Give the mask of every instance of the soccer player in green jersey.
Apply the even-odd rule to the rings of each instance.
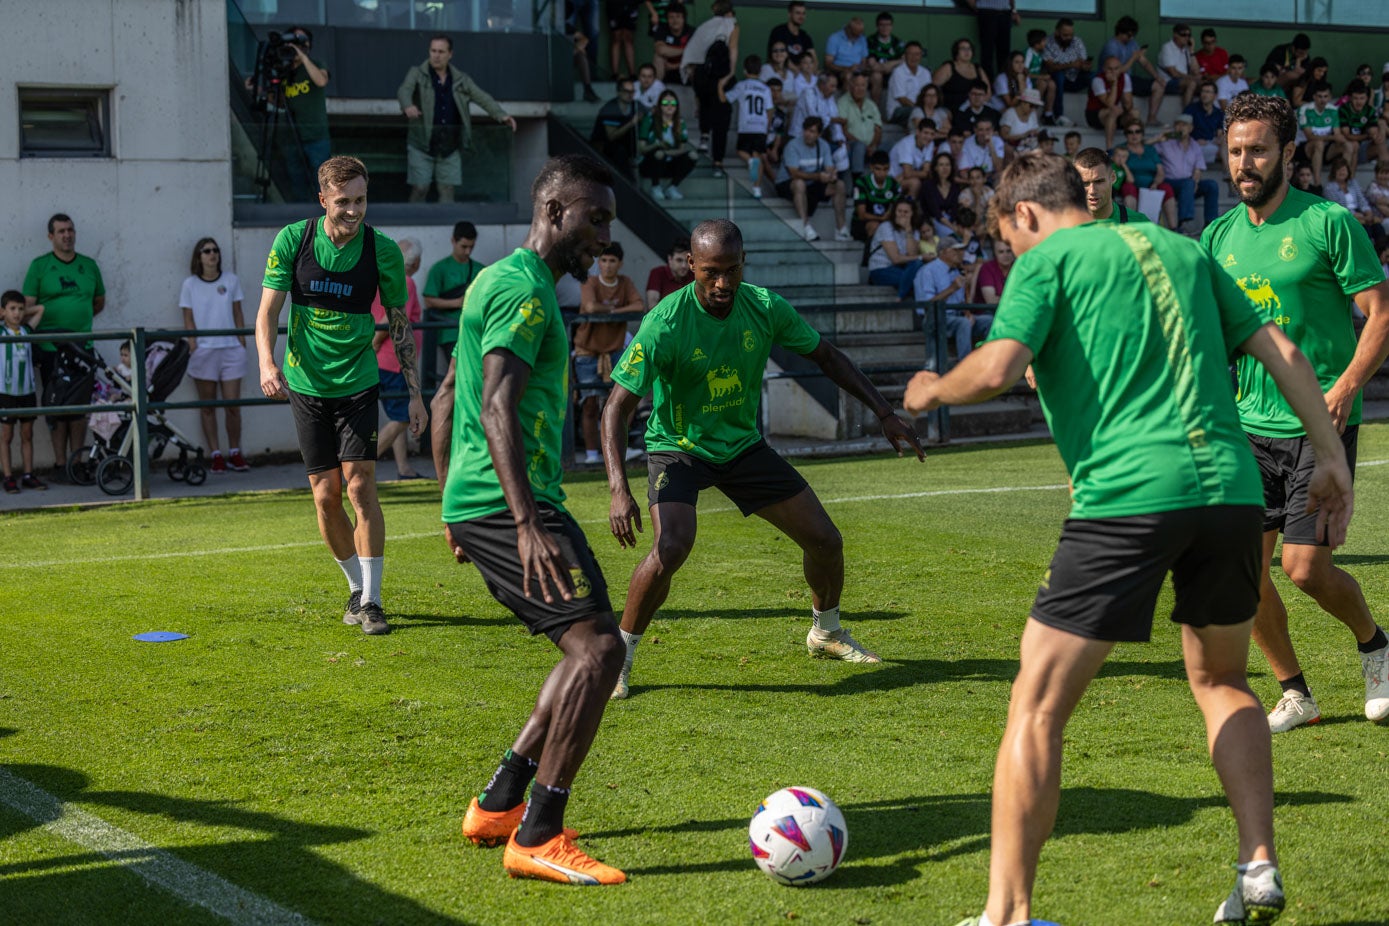
[[[1121,224],[1150,222],[1149,218],[1137,209],[1130,210],[1122,203],[1114,203],[1115,181],[1114,169],[1110,155],[1102,149],[1091,147],[1078,152],[1073,162],[1080,176],[1086,197],[1086,207],[1094,221]]]
[[[324,218],[305,219],[279,231],[268,255],[256,330],[262,392],[267,397],[289,400],[315,504],[320,533],[347,578],[350,592],[343,619],[371,635],[390,633],[380,598],[385,538],[384,521],[376,490],[379,373],[373,346],[376,325],[370,311],[379,289],[391,337],[409,393],[410,432],[419,435],[428,418],[420,393],[415,345],[405,307],[408,298],[402,253],[391,237],[365,224],[368,178],[365,166],[356,157],[340,156],[327,159],[317,171]],[[290,307],[284,370],[274,362],[279,318],[288,295]],[[342,508],[344,489],[357,517],[355,527]]]
[[[590,157],[567,155],[548,161],[532,184],[532,223],[522,247],[480,272],[466,295],[453,363],[433,402],[433,454],[443,493],[442,515],[450,548],[459,562],[473,561],[494,596],[534,634],[545,634],[563,654],[540,690],[536,706],[482,794],[471,802],[462,825],[463,834],[476,844],[506,843],[502,866],[513,876],[588,885],[623,883],[625,873],[591,858],[574,844],[575,832],[562,826],[570,788],[592,744],[624,657],[604,578],[581,529],[564,508],[562,440],[569,405],[570,342],[555,296],[555,281],[563,274],[584,275],[609,242],[615,207],[612,171]]]
[[[1236,887],[1214,915],[1217,923],[1273,922],[1285,903],[1273,843],[1271,737],[1247,678],[1248,644],[1258,597],[1261,483],[1229,390],[1228,358],[1239,351],[1263,363],[1300,417],[1318,454],[1306,506],[1319,509],[1318,526],[1333,545],[1343,541],[1353,501],[1346,459],[1308,361],[1274,325],[1264,322],[1198,244],[1154,225],[1093,223],[1078,172],[1058,157],[1029,153],[1006,169],[994,201],[993,224],[1018,255],[988,340],[943,378],[923,371],[910,382],[904,403],[911,412],[983,401],[1010,388],[1032,362],[1047,420],[1073,482],[1073,507],[1027,620],[993,787],[990,892],[980,926],[1027,924],[1039,855],[1057,814],[1063,734],[1069,716],[1116,642],[1148,640],[1158,595],[1170,570],[1190,687],[1205,718],[1211,755],[1235,817],[1239,835]]]
[[[1389,286],[1368,235],[1342,206],[1291,187],[1284,170],[1295,146],[1296,126],[1291,106],[1280,98],[1240,95],[1225,112],[1230,170],[1244,208],[1233,208],[1204,231],[1201,243],[1260,313],[1302,349],[1315,370],[1353,468],[1361,413],[1361,390],[1389,354]],[[1245,356],[1238,363],[1240,417],[1263,473],[1265,508],[1261,602],[1253,634],[1281,685],[1283,695],[1267,719],[1275,733],[1321,719],[1291,641],[1286,608],[1268,575],[1280,530],[1283,535],[1281,567],[1294,584],[1350,629],[1357,641],[1365,683],[1365,715],[1374,722],[1389,720],[1389,640],[1373,619],[1357,580],[1333,564],[1331,550],[1316,537],[1313,520],[1303,512],[1312,460],[1304,427],[1265,372]],[[1368,319],[1357,343],[1351,312],[1357,305]]]
[[[740,229],[728,220],[712,220],[699,224],[691,235],[690,264],[695,280],[661,301],[647,316],[613,372],[613,388],[602,419],[602,443],[611,495],[610,528],[622,547],[635,546],[634,530],[641,531],[640,509],[631,492],[623,465],[628,425],[640,399],[654,388],[654,407],[646,431],[652,547],[633,573],[620,627],[627,647],[625,663],[612,697],[627,698],[632,661],[641,636],[668,594],[673,576],[687,558],[696,537],[696,504],[700,490],[717,487],[747,516],[757,513],[802,547],[804,574],[812,592],[812,625],[806,644],[811,656],[875,663],[881,659],[860,645],[840,623],[840,599],[844,578],[842,538],[815,494],[800,474],[762,440],[757,424],[762,381],[771,348],[778,344],[815,362],[829,379],[868,405],[879,418],[885,436],[899,454],[910,447],[922,461],[925,456],[911,428],[844,354],[813,330],[787,301],[766,289],[743,282],[744,252]]]

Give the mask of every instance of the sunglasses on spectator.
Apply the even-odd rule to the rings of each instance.
[[[1131,128],[1126,130],[1125,130],[1124,134],[1135,134],[1142,135],[1142,128]]]
[[[209,254],[220,253],[220,249],[217,247],[203,247],[200,253],[205,254]]]
[[[1176,33],[1177,36],[1182,37],[1189,37],[1193,34],[1189,31],[1180,32]]]

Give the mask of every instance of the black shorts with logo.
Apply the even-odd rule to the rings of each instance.
[[[1251,448],[1258,463],[1263,482],[1265,502],[1264,531],[1282,531],[1285,543],[1325,546],[1325,542],[1316,538],[1317,513],[1306,514],[1309,481],[1315,466],[1315,456],[1310,442],[1306,437],[1290,438],[1272,438],[1249,434]],[[1341,436],[1349,467],[1353,477],[1358,449],[1358,425],[1347,427]]]
[[[604,577],[582,530],[569,514],[542,503],[539,507],[543,526],[558,545],[570,566],[570,576],[574,586],[573,599],[566,601],[554,592],[552,581],[547,580],[554,600],[547,603],[536,578],[532,577],[532,597],[526,598],[523,589],[523,570],[517,547],[517,531],[512,513],[505,511],[448,525],[449,533],[477,567],[493,597],[512,611],[533,634],[545,633],[556,644],[572,623],[590,616],[611,615],[612,610]]]
[[[342,462],[375,461],[377,454],[377,437],[379,385],[374,385],[354,395],[328,398],[312,396],[290,391],[290,402],[302,456],[309,475],[337,469]]]
[[[649,480],[648,499],[650,505],[672,502],[696,505],[700,490],[716,487],[734,503],[745,517],[763,508],[795,496],[807,488],[808,484],[798,471],[782,458],[762,440],[728,463],[715,464],[684,452],[656,451],[648,455]]]
[[[1262,511],[1254,505],[1226,505],[1184,509],[1129,517],[1067,520],[1050,566],[1034,601],[1031,616],[1045,625],[1090,639],[1119,642],[1145,642],[1150,638],[1154,609],[1164,580],[1170,570],[1176,599],[1170,620],[1195,627],[1238,624],[1253,617],[1259,603]]]

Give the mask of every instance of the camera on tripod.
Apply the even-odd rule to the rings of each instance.
[[[299,64],[299,58],[294,47],[307,48],[308,38],[295,31],[286,35],[271,30],[261,45],[256,64],[256,76],[255,85],[258,98],[263,101],[278,95],[277,91],[291,79]]]

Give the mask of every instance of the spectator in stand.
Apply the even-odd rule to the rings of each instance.
[[[661,94],[666,89],[664,82],[656,78],[656,69],[653,63],[644,63],[639,68],[637,74],[637,83],[634,94],[634,101],[644,115],[654,110]]]
[[[832,33],[826,41],[824,67],[826,71],[839,77],[842,85],[847,85],[851,74],[859,69],[868,58],[868,41],[864,34],[865,26],[861,17],[853,15],[842,29]]]
[[[1034,87],[1042,94],[1044,102],[1043,125],[1055,125],[1053,113],[1056,93],[1056,83],[1045,67],[1044,52],[1049,36],[1044,30],[1035,29],[1029,31],[1027,37],[1027,47],[1024,52],[1024,60]]]
[[[818,77],[815,89],[802,93],[796,105],[789,127],[789,135],[793,138],[800,135],[805,120],[812,115],[820,118],[823,129],[819,139],[825,141],[831,149],[835,169],[844,175],[849,172],[849,154],[844,131],[845,118],[838,108],[838,79],[832,74],[823,74]]]
[[[940,89],[932,83],[922,87],[917,96],[909,120],[909,129],[915,131],[920,120],[924,118],[930,120],[933,125],[933,141],[942,142],[948,137],[951,124],[951,113],[941,104]]]
[[[739,39],[740,32],[731,0],[715,0],[712,9],[712,17],[697,28],[687,44],[682,62],[682,72],[695,91],[698,107],[698,120],[701,134],[699,149],[710,151],[714,177],[724,177],[723,165],[732,113],[730,105],[718,100],[718,84],[733,72],[733,63],[738,61]]]
[[[782,85],[779,79],[773,77],[765,81],[772,96],[773,108],[769,113],[766,144],[767,148],[764,158],[770,170],[763,171],[763,176],[774,176],[775,170],[781,159],[781,153],[786,142],[790,115],[787,104],[782,94]]]
[[[1000,237],[993,239],[992,245],[993,257],[982,264],[975,279],[975,293],[969,297],[972,302],[994,305],[999,303],[1009,273],[1015,261],[1015,255],[1008,243]]]
[[[1073,163],[1075,158],[1081,150],[1082,137],[1080,132],[1072,130],[1065,133],[1063,137],[1064,155],[1065,159]]]
[[[889,122],[907,127],[913,108],[923,89],[931,84],[932,75],[930,70],[921,63],[924,55],[924,50],[920,42],[910,41],[904,47],[901,64],[892,70],[888,84],[888,108],[890,112]]]
[[[955,110],[951,122],[951,129],[959,131],[961,135],[971,134],[979,121],[988,120],[997,125],[1002,116],[999,112],[987,104],[989,88],[985,82],[981,80],[975,82],[970,88],[966,102]]]
[[[430,37],[427,60],[409,69],[397,91],[397,100],[409,123],[407,138],[407,181],[410,186],[409,201],[424,202],[432,182],[437,184],[440,203],[454,202],[454,190],[462,181],[462,152],[472,149],[470,102],[476,102],[498,123],[506,125],[515,133],[517,124],[491,96],[476,85],[468,75],[452,65],[453,43],[449,36],[440,34]]]
[[[901,196],[902,188],[898,181],[891,176],[889,154],[884,151],[875,151],[868,159],[869,170],[854,180],[854,213],[851,225],[851,235],[856,240],[867,242],[871,240],[879,225],[888,218],[893,203]]]
[[[1318,196],[1323,196],[1323,186],[1317,183],[1310,164],[1303,162],[1296,165],[1290,185],[1302,191]]]
[[[1383,247],[1385,240],[1385,233],[1381,223],[1382,218],[1354,177],[1349,164],[1345,160],[1338,158],[1330,163],[1328,180],[1323,189],[1324,197],[1345,207],[1366,230],[1375,243],[1376,251]]]
[[[18,494],[22,488],[46,491],[47,485],[33,473],[33,417],[7,417],[3,412],[15,409],[30,409],[38,406],[32,359],[34,344],[30,342],[5,343],[12,338],[32,334],[31,325],[36,325],[42,318],[44,307],[40,304],[27,308],[23,294],[12,289],[0,294],[0,469],[6,494]],[[22,474],[17,479],[12,470],[11,449],[16,422],[19,427]]]
[[[787,6],[787,22],[773,28],[769,36],[768,44],[769,54],[772,46],[779,43],[786,46],[791,65],[799,66],[804,55],[816,56],[815,43],[810,33],[803,28],[806,15],[806,3],[802,0],[790,0]]]
[[[1345,90],[1340,98],[1336,100],[1338,108],[1348,102],[1352,87],[1358,82],[1363,84],[1366,88],[1367,94],[1373,83],[1374,73],[1369,64],[1362,64],[1356,67],[1356,75],[1347,85]]]
[[[666,263],[653,268],[649,273],[645,291],[646,307],[649,311],[662,299],[691,282],[693,278],[689,263],[690,239],[681,237],[673,243],[665,255]]]
[[[978,167],[985,171],[989,179],[996,179],[1007,162],[1007,151],[1002,139],[995,135],[995,126],[993,120],[985,118],[976,123],[974,133],[964,144],[958,166],[962,178],[967,180],[969,168]]]
[[[828,195],[832,200],[835,214],[836,240],[851,240],[851,235],[845,221],[845,187],[835,163],[835,159],[828,143],[821,138],[822,120],[819,116],[808,116],[803,120],[800,133],[789,141],[785,147],[776,187],[779,196],[793,201],[802,225],[802,235],[808,242],[819,238],[810,221],[819,202]]]
[[[1370,104],[1368,85],[1358,80],[1353,82],[1348,89],[1348,100],[1338,108],[1339,134],[1348,156],[1347,160],[1352,176],[1361,160],[1380,160],[1383,156],[1383,133],[1376,119],[1376,112]]]
[[[1389,159],[1381,159],[1376,163],[1374,176],[1374,180],[1366,191],[1366,197],[1374,213],[1374,217],[1383,233],[1389,236]]]
[[[1123,124],[1126,153],[1126,165],[1132,182],[1121,189],[1121,193],[1125,198],[1132,197],[1136,204],[1140,202],[1139,191],[1144,188],[1159,190],[1164,194],[1161,212],[1162,226],[1174,230],[1177,225],[1176,194],[1172,186],[1165,182],[1165,174],[1158,151],[1151,145],[1145,143],[1142,123],[1136,119],[1132,119]]]
[[[1191,137],[1193,122],[1191,115],[1182,112],[1176,116],[1174,122],[1175,137],[1159,142],[1156,146],[1166,182],[1175,190],[1177,196],[1178,230],[1192,237],[1199,237],[1199,232],[1219,216],[1219,187],[1215,180],[1201,177],[1206,164],[1201,145]],[[1203,199],[1203,223],[1195,225],[1195,199],[1198,195]]]
[[[75,225],[69,216],[58,212],[49,218],[47,225],[51,251],[33,260],[28,267],[22,288],[28,314],[37,305],[44,305],[42,316],[35,323],[35,334],[57,331],[91,332],[94,317],[105,308],[105,288],[100,269],[93,259],[75,251]],[[66,482],[66,463],[70,454],[83,446],[86,434],[86,417],[82,415],[48,415],[47,420],[53,449],[54,469],[51,481]],[[57,347],[51,342],[38,342],[33,352],[34,367],[40,378],[40,386],[45,388],[55,374]]]
[[[976,241],[985,230],[988,206],[994,195],[993,189],[987,185],[984,168],[975,166],[969,169],[967,173],[968,186],[960,193],[960,204],[962,209],[969,209],[975,214],[976,220],[971,229]]]
[[[638,0],[606,0],[606,10],[610,35],[610,55],[611,73],[614,79],[621,73],[629,77],[634,75],[635,65],[634,35],[636,30],[640,8]],[[625,72],[619,72],[619,57],[626,65]]]
[[[1001,113],[1014,105],[1020,92],[1033,86],[1031,78],[1027,71],[1025,56],[1020,52],[1015,51],[1006,60],[1006,69],[997,74],[994,80],[994,96],[989,100],[989,105]]]
[[[1312,87],[1312,101],[1301,106],[1297,111],[1298,126],[1304,138],[1295,156],[1305,157],[1310,163],[1315,182],[1321,184],[1323,163],[1338,157],[1349,159],[1348,144],[1341,140],[1339,132],[1339,115],[1336,109],[1330,105],[1332,91],[1329,84],[1321,82]]]
[[[892,204],[891,221],[883,221],[878,225],[869,245],[868,268],[870,285],[890,287],[897,292],[900,300],[909,290],[917,269],[921,264],[918,245],[919,237],[917,230],[919,220],[916,207],[911,200],[901,199]]]
[[[1150,97],[1155,80],[1165,85],[1165,79],[1146,55],[1147,45],[1139,44],[1136,35],[1140,27],[1132,16],[1124,15],[1116,22],[1113,36],[1103,44],[1099,57],[1101,63],[1110,57],[1118,58],[1122,72],[1130,76],[1134,93]],[[1148,73],[1146,77],[1137,73],[1140,67]]]
[[[804,55],[795,69],[791,83],[782,89],[788,98],[788,107],[793,111],[800,102],[808,96],[816,92],[820,77],[817,60],[813,55]]]
[[[1265,61],[1265,66],[1270,66],[1274,68],[1279,86],[1286,91],[1294,84],[1302,81],[1306,75],[1310,45],[1310,38],[1305,34],[1299,33],[1288,43],[1277,45],[1269,53]]]
[[[851,170],[856,177],[865,173],[865,158],[876,153],[882,140],[883,120],[877,105],[868,96],[869,77],[866,73],[859,71],[850,76],[848,92],[840,97],[837,104],[839,115],[843,118]]]
[[[648,26],[647,33],[649,37],[655,38],[662,34],[668,27],[668,20],[667,15],[671,0],[644,0],[643,4],[648,14]]]
[[[929,177],[929,163],[934,153],[933,126],[929,119],[921,119],[915,133],[905,136],[894,145],[889,153],[890,171],[901,185],[904,196],[914,201],[918,199],[921,186]]]
[[[390,451],[393,455],[399,479],[427,479],[409,464],[408,428],[409,422],[409,405],[408,386],[388,330],[377,330],[373,340],[379,373],[379,391],[382,409],[387,419],[385,427],[381,428],[377,443],[377,460]],[[422,254],[419,242],[413,238],[407,237],[397,240],[404,260],[404,271],[407,290],[406,312],[414,335],[417,354],[422,350],[422,333],[418,327],[422,317],[420,298],[413,277],[420,267]],[[370,310],[377,325],[388,324],[388,317],[378,292]],[[232,450],[232,468],[239,454]]]
[[[564,30],[565,37],[572,45],[571,57],[576,76],[578,76],[583,86],[583,101],[591,103],[599,101],[598,97],[592,86],[592,73],[590,68],[587,50],[590,40],[571,23],[567,21]]]
[[[968,39],[958,39],[951,45],[951,58],[940,65],[932,75],[932,81],[941,91],[944,106],[951,111],[960,109],[972,100],[971,91],[976,84],[983,83],[984,95],[979,104],[988,99],[990,83],[988,73],[973,61],[974,47]]]
[[[1311,99],[1312,88],[1321,83],[1325,83],[1330,86],[1327,76],[1329,71],[1329,66],[1326,59],[1319,57],[1313,59],[1309,62],[1303,79],[1291,85],[1288,89],[1290,96],[1290,103],[1296,109]]]
[[[1216,103],[1217,91],[1216,84],[1210,80],[1203,80],[1200,86],[1198,98],[1182,112],[1192,118],[1191,136],[1199,145],[1207,164],[1218,164],[1224,160],[1222,153],[1225,145],[1224,112]]]
[[[588,61],[588,68],[591,73],[596,73],[598,69],[598,44],[600,33],[600,19],[599,0],[566,0],[565,6],[566,18],[566,30],[572,28],[589,39],[584,48]]]
[[[1246,59],[1241,55],[1237,54],[1230,56],[1227,73],[1216,80],[1216,98],[1217,104],[1223,111],[1239,93],[1250,90],[1249,82],[1245,79]]]
[[[1389,101],[1389,66],[1387,66],[1381,75],[1381,83],[1380,88],[1374,91],[1372,95],[1371,104],[1377,112],[1382,113],[1385,103]]]
[[[763,64],[758,76],[764,83],[773,78],[778,78],[782,82],[783,94],[796,73],[795,68],[790,64],[787,49],[784,43],[774,43],[769,50],[770,60]]]
[[[1038,143],[1038,151],[1046,155],[1051,155],[1055,153],[1054,149],[1056,137],[1044,128],[1037,137]]]
[[[1158,125],[1157,114],[1163,95],[1180,94],[1182,107],[1189,105],[1197,90],[1200,80],[1200,71],[1192,49],[1192,29],[1187,23],[1178,23],[1173,28],[1172,39],[1163,45],[1159,55],[1159,67],[1166,82],[1161,89],[1155,84],[1150,105],[1148,125]]]
[[[862,67],[869,72],[871,97],[875,101],[883,99],[883,91],[890,78],[904,61],[906,48],[906,43],[893,34],[894,20],[891,13],[881,11],[876,18],[876,32],[868,38],[868,58]],[[925,79],[929,80],[929,71]]]
[[[223,269],[220,248],[215,239],[205,236],[194,245],[190,265],[190,274],[182,283],[179,300],[185,330],[209,330],[245,327],[242,309],[243,292],[237,275]],[[191,335],[186,338],[190,349],[188,374],[193,378],[199,401],[212,401],[220,397],[227,400],[239,399],[246,366],[245,335]],[[211,456],[210,472],[223,475],[229,470],[243,472],[249,468],[240,450],[241,416],[238,405],[224,408],[228,455],[222,455],[215,407],[199,409],[202,428]]]
[[[931,163],[929,180],[922,184],[918,201],[925,216],[933,222],[937,233],[941,235],[951,234],[963,187],[957,180],[956,160],[950,152],[940,150],[939,145]]]
[[[289,79],[283,83],[285,103],[292,116],[307,164],[306,186],[304,190],[310,200],[317,191],[317,169],[332,155],[325,89],[331,74],[322,63],[309,55],[313,45],[312,31],[299,26],[293,26],[282,31],[286,46],[293,51],[297,59],[295,68]]]
[[[632,78],[619,78],[616,82],[616,97],[603,105],[597,113],[590,140],[600,153],[625,176],[631,178],[633,164],[637,155],[637,130],[643,115],[642,109],[635,103],[635,86]]]
[[[611,373],[626,345],[627,321],[582,322],[574,335],[574,378],[577,384],[582,433],[585,449],[585,464],[598,464],[602,462],[599,440],[599,419],[608,390],[591,384],[612,382]],[[620,273],[625,252],[619,243],[613,242],[603,248],[598,261],[598,273],[589,277],[582,286],[580,315],[628,315],[637,320],[646,309],[632,279]]]
[[[1200,74],[1205,78],[1212,81],[1226,74],[1229,64],[1230,56],[1227,50],[1217,45],[1218,39],[1215,29],[1207,28],[1202,31],[1200,39],[1200,48],[1195,51],[1195,56],[1199,69]]]
[[[462,306],[468,289],[486,265],[471,258],[478,236],[476,225],[466,220],[455,223],[451,236],[451,253],[431,266],[428,272],[423,297],[425,322],[442,323],[442,327],[432,328],[424,335],[422,362],[424,389],[431,389],[444,379],[457,340]]]
[[[996,73],[1003,70],[1010,55],[1011,43],[1011,27],[1021,22],[1015,7],[1015,0],[965,0],[968,7],[976,13],[979,36],[981,66],[990,73]]]
[[[774,104],[772,92],[756,75],[761,72],[761,58],[755,54],[744,58],[744,78],[728,89],[731,77],[719,86],[719,101],[733,104],[738,113],[738,130],[735,142],[737,156],[746,164],[754,198],[761,199],[762,160],[767,147],[767,137]]]
[[[679,100],[674,91],[668,88],[660,96],[656,110],[642,119],[637,132],[637,148],[640,158],[638,170],[641,176],[652,183],[651,194],[655,200],[680,200],[684,198],[678,186],[694,168],[697,156],[694,147],[689,141],[687,128],[680,114]]]
[[[658,66],[658,77],[667,86],[677,86],[685,84],[681,72],[681,64],[685,50],[695,30],[686,22],[686,6],[678,0],[669,4],[665,12],[665,27],[653,34],[654,44],[654,52]]]
[[[1034,150],[1037,145],[1037,137],[1040,133],[1038,114],[1042,101],[1040,94],[1034,89],[1025,89],[1019,94],[1016,104],[1002,115],[1000,126],[1000,132],[1005,142],[1020,153]]]
[[[1091,80],[1086,110],[1086,122],[1091,128],[1104,130],[1106,149],[1113,147],[1115,130],[1120,118],[1134,112],[1133,91],[1130,75],[1123,72],[1118,58],[1111,56],[1103,61],[1102,73]]]
[[[1056,124],[1066,127],[1073,126],[1073,122],[1064,116],[1064,93],[1087,88],[1093,75],[1094,61],[1087,53],[1083,40],[1075,36],[1073,20],[1064,17],[1058,20],[1053,34],[1046,40],[1043,53],[1043,67],[1057,84],[1053,114]]]
[[[923,265],[914,278],[914,296],[917,302],[939,301],[949,305],[962,305],[973,281],[974,269],[978,268],[978,263],[962,273],[966,245],[956,237],[943,237],[940,242],[936,259]],[[970,310],[951,308],[945,312],[945,337],[954,342],[957,362],[964,359],[972,350],[973,344],[986,338],[992,321],[992,315],[976,315]],[[935,344],[935,314],[918,308],[918,314],[924,314],[923,329],[927,345]],[[933,351],[928,350],[925,369],[933,369],[936,365]]]
[[[1258,81],[1251,85],[1250,91],[1258,95],[1282,98],[1286,99],[1287,95],[1279,81],[1279,68],[1272,64],[1266,62],[1261,68]]]

